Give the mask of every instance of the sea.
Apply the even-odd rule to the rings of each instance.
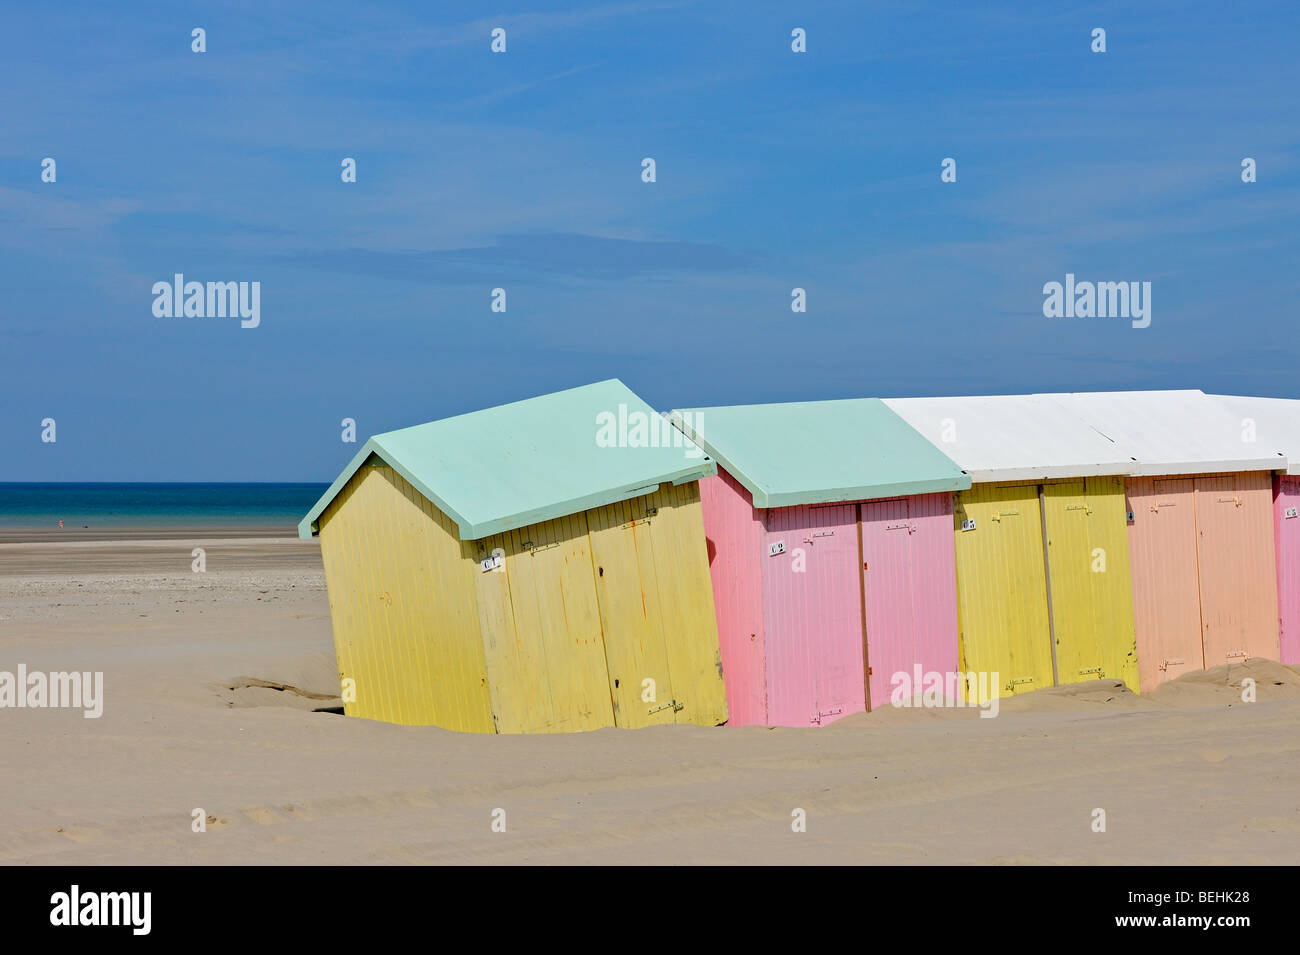
[[[66,528],[281,528],[293,530],[327,488],[328,484],[305,483],[0,483],[0,529],[58,528],[61,520]]]

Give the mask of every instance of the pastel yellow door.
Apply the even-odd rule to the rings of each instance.
[[[632,728],[675,723],[675,700],[661,617],[654,543],[648,523],[657,515],[648,513],[647,498],[640,497],[588,511],[597,594],[604,633],[609,685],[617,726]]]
[[[693,483],[679,487],[664,485],[651,494],[588,511],[596,584],[604,632],[609,685],[617,725],[630,728],[671,723],[719,724],[726,721],[727,713],[698,485]]]
[[[956,552],[961,660],[963,671],[996,673],[999,690],[1005,695],[1053,686],[1053,674],[1039,502],[1036,485],[981,484],[957,493],[955,516]]]
[[[715,726],[726,722],[728,717],[705,532],[698,483],[692,482],[678,486],[664,484],[647,502],[658,511],[649,526],[654,540],[654,551],[664,633],[675,698],[685,705],[675,713],[676,722]]]
[[[1096,477],[1044,486],[1044,507],[1057,680],[1061,685],[1102,678],[1121,679],[1136,693],[1139,683],[1127,535],[1126,504],[1122,477]]]
[[[582,731],[615,725],[607,677],[605,653],[586,518],[582,513],[507,532],[466,547],[475,561],[480,612],[494,720],[500,733]]]

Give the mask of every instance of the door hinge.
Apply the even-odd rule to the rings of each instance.
[[[1100,666],[1078,670],[1079,675],[1095,674],[1099,677],[1104,676],[1103,668]]]
[[[531,541],[527,541],[521,545],[521,549],[526,550],[533,554],[549,549],[560,546],[559,541],[539,545],[535,544]]]
[[[1185,659],[1167,659],[1157,666],[1160,671],[1167,671],[1170,666],[1185,665]]]
[[[1244,650],[1237,650],[1226,653],[1225,658],[1230,658],[1239,657],[1244,659],[1248,657],[1248,651],[1243,649]]]
[[[816,716],[810,718],[810,723],[817,725],[821,725],[824,721],[824,717],[839,715],[843,713],[843,707],[839,707],[828,711],[819,711]]]
[[[670,708],[675,712],[682,710],[684,707],[684,702],[680,702],[675,700],[671,700],[667,702],[650,708],[647,712],[648,715]]]
[[[1034,678],[1025,677],[1013,679],[1004,687],[1004,690],[1008,692],[1014,692],[1016,687],[1023,684],[1029,684],[1034,682]]]

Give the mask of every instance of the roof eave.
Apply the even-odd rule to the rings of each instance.
[[[362,447],[297,526],[300,539],[309,539],[318,533],[318,520],[320,516],[370,455],[376,451],[375,438],[370,438]]]
[[[1286,460],[1279,458],[1254,458],[1194,461],[1160,462],[1140,462],[1133,476],[1148,476],[1202,474],[1229,472],[1271,471],[1280,469]]]
[[[1009,482],[1068,479],[1108,476],[1128,476],[1135,473],[1136,464],[1132,462],[1124,463],[1114,463],[1088,466],[1072,465],[1043,467],[1039,466],[995,468],[986,469],[978,468],[967,468],[974,483],[1005,483]]]
[[[754,508],[774,508],[854,502],[904,497],[924,494],[949,492],[968,489],[972,483],[968,475],[960,474],[951,477],[860,486],[848,488],[825,488],[794,491],[776,491],[770,492],[745,486],[751,492]]]

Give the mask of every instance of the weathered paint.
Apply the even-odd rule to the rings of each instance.
[[[1285,475],[1275,475],[1273,510],[1274,514],[1280,627],[1280,661],[1291,666],[1300,664],[1300,477]]]
[[[1137,658],[1123,482],[1120,477],[1106,476],[1044,484],[1043,495],[1052,619],[1058,685],[1103,678],[1121,679],[1136,693],[1140,686]]]
[[[605,635],[605,649],[616,724],[628,728],[675,723],[719,724],[727,720],[725,694],[716,639],[716,627],[698,493],[693,487],[662,487],[652,494],[588,512],[595,578]]]
[[[694,482],[680,485],[664,484],[648,499],[658,512],[650,527],[655,540],[660,600],[663,612],[674,698],[686,705],[676,713],[676,722],[715,726],[729,720],[716,628],[716,621],[698,485]]]
[[[1267,471],[1222,475],[1203,475],[1174,478],[1130,478],[1126,486],[1134,521],[1129,530],[1136,626],[1142,686],[1147,689],[1190,671],[1259,656],[1278,658],[1277,574],[1272,525],[1272,485]]]
[[[955,558],[952,537],[952,494],[930,494],[861,503],[862,571],[866,626],[869,705],[873,710],[890,702],[894,674],[906,673],[910,686],[916,665],[925,673],[949,674],[957,670],[957,596],[955,586]]]
[[[1279,659],[1276,561],[1274,550],[1272,508],[1272,477],[1267,471],[1195,478],[1197,505],[1199,583],[1205,668],[1240,662],[1253,657]]]
[[[721,467],[716,475],[698,482],[703,510],[727,702],[732,725],[766,724],[768,718],[767,688],[763,615],[762,561],[764,530],[761,513],[753,508],[751,494]]]
[[[956,574],[958,591],[961,670],[997,673],[1000,693],[1009,694],[1053,686],[1053,673],[1042,537],[1042,527],[1037,485],[975,484],[970,490],[957,492],[954,522],[956,537]],[[962,530],[962,520],[975,520],[975,529]]]
[[[322,515],[320,536],[341,682],[355,680],[355,702],[344,701],[345,714],[403,724],[433,724],[459,731],[492,732],[494,728],[483,644],[478,629],[472,574],[476,568],[464,560],[451,523],[390,467],[365,467],[358,470]]]
[[[778,725],[800,726],[821,725],[865,708],[865,690],[857,509],[853,504],[766,508],[762,566],[769,722]]]
[[[502,733],[576,731],[610,726],[614,723],[599,608],[592,571],[592,555],[585,514],[578,514],[507,532],[476,543],[464,542],[465,557],[474,563],[499,551],[504,553],[505,570],[476,573],[478,603],[497,730]]]

